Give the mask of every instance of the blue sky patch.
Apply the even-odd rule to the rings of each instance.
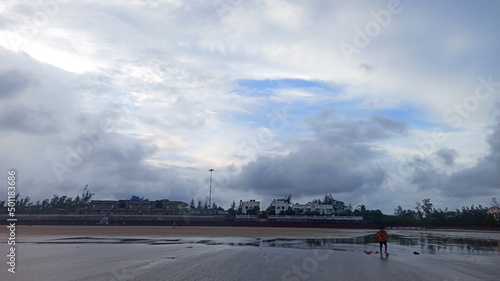
[[[322,89],[326,91],[337,91],[339,90],[327,84],[318,81],[298,79],[286,79],[268,80],[270,79],[262,80],[254,80],[250,79],[248,80],[239,80],[238,83],[241,87],[257,90],[268,90],[284,88],[317,88]]]

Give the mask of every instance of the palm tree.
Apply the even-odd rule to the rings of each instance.
[[[362,204],[363,205],[358,205],[356,209],[357,210],[361,212],[365,212],[367,210],[366,205]]]

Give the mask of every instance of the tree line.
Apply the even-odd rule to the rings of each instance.
[[[430,199],[424,199],[420,202],[416,202],[416,206],[412,209],[404,209],[399,205],[394,211],[394,216],[387,218],[395,223],[404,224],[440,225],[467,224],[498,224],[499,222],[493,214],[488,213],[489,208],[481,205],[475,206],[474,205],[461,207],[454,210],[435,208]],[[500,207],[496,198],[492,198],[491,206]]]
[[[488,207],[480,205],[463,206],[454,210],[435,208],[430,199],[424,199],[416,203],[415,207],[410,209],[405,209],[399,205],[394,209],[394,214],[388,215],[377,209],[373,210],[368,209],[366,205],[358,205],[354,210],[351,204],[345,204],[343,201],[335,199],[332,194],[326,194],[323,198],[314,199],[311,203],[327,205],[331,205],[335,214],[340,215],[348,215],[361,216],[368,222],[390,226],[400,226],[453,225],[467,224],[488,225],[492,224],[500,225],[499,216],[496,217],[492,214],[488,213]],[[40,201],[32,202],[29,196],[22,198],[19,193],[15,196],[16,206],[16,212],[37,214],[50,213],[57,209],[72,210],[79,208],[87,208],[91,200],[95,194],[89,191],[86,185],[81,194],[74,197],[54,195],[51,199],[47,199]],[[323,215],[317,211],[306,212],[296,211],[291,208],[292,202],[292,194],[283,196],[282,200],[289,205],[288,209],[275,213],[274,208],[269,207],[265,210],[271,215]],[[208,209],[208,199],[203,204],[200,199],[197,203],[192,198],[188,208],[197,210],[204,214]],[[239,215],[243,213],[241,200],[238,205],[233,199],[231,206],[227,210],[227,213],[231,216]],[[211,208],[214,211],[225,211],[225,209],[213,202]],[[259,208],[247,210],[247,214],[254,215],[258,214]],[[500,208],[500,205],[496,198],[492,198],[491,205]],[[0,201],[0,208],[6,208],[6,201]],[[140,198],[140,200],[149,201],[148,199]]]
[[[95,194],[90,192],[86,185],[81,194],[74,197],[54,195],[51,199],[47,199],[40,201],[32,202],[29,196],[22,198],[21,197],[20,193],[17,193],[15,197],[16,205],[16,213],[44,214],[51,213],[55,210],[59,209],[70,210],[75,210],[78,208],[87,208],[92,198]],[[4,208],[6,203],[5,201],[0,201],[0,208]]]

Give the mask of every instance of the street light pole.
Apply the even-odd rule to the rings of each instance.
[[[211,215],[212,206],[211,205],[211,197],[212,181],[212,176],[214,169],[209,169],[210,174],[211,172],[210,179],[210,187],[209,200],[209,204],[208,208],[209,206],[208,212],[209,210],[208,214]]]

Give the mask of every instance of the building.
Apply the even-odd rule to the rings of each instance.
[[[334,213],[333,206],[331,205],[325,205],[312,203],[309,203],[305,204],[294,204],[290,207],[294,210],[296,214],[303,214],[316,212],[320,214],[321,215],[331,215]]]
[[[111,200],[92,200],[89,205],[88,208],[89,214],[94,215],[109,215],[110,213],[114,213],[114,212],[117,208],[117,201]],[[79,213],[81,213],[84,211],[80,208]]]
[[[126,211],[124,212],[128,215],[150,215],[151,213],[151,206],[153,202],[149,201],[133,200],[126,200],[125,203]]]
[[[79,214],[102,215],[112,215],[110,214],[119,215],[180,215],[185,214],[188,204],[180,201],[171,201],[168,199],[164,199],[153,201],[143,200],[92,200],[90,203],[87,211],[79,209]]]
[[[251,200],[247,201],[244,202],[240,200],[242,210],[242,214],[247,214],[248,210],[253,209],[257,211],[261,210],[260,209],[260,202],[255,200]]]
[[[270,206],[277,216],[278,215],[279,215],[281,211],[285,212],[288,210],[289,204],[283,201],[285,200],[282,199],[275,199],[271,202]]]
[[[500,208],[496,206],[495,206],[488,208],[488,209],[487,213],[492,215],[497,221],[500,220]]]
[[[180,201],[171,201],[167,199],[162,199],[164,200],[159,200],[155,201],[154,206],[154,214],[171,215],[182,215],[187,214],[187,210],[188,204]]]

